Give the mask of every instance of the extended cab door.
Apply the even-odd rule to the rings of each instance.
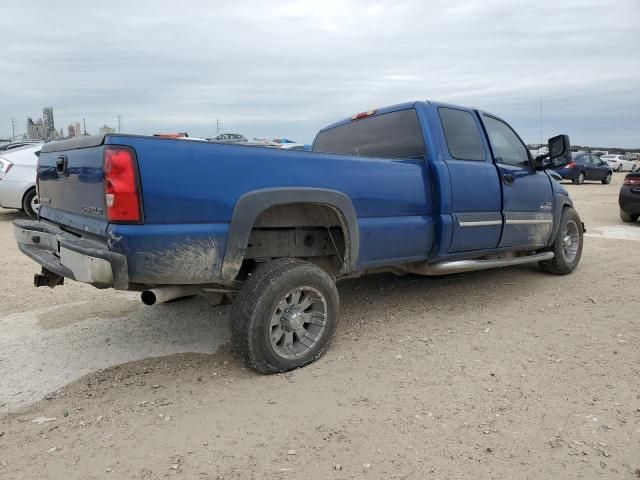
[[[441,105],[437,109],[444,136],[443,155],[449,174],[451,194],[450,205],[452,220],[451,242],[448,251],[452,253],[497,248],[502,231],[502,217],[501,208],[502,202],[500,181],[482,132],[482,127],[477,116],[473,110]]]
[[[551,182],[546,173],[537,171],[532,166],[528,150],[520,138],[506,122],[482,112],[480,115],[486,131],[492,151],[494,161],[499,173],[502,186],[502,214],[505,221],[499,247],[539,247],[546,244],[551,234],[553,223],[553,196]]]

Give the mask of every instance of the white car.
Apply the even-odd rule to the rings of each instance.
[[[36,217],[39,204],[36,195],[36,172],[38,156],[43,144],[38,144],[14,149],[4,152],[0,152],[0,207],[23,210],[29,216]]]
[[[638,164],[628,159],[625,155],[615,154],[606,154],[601,156],[601,160],[605,161],[616,171],[628,171],[632,172],[636,170]]]

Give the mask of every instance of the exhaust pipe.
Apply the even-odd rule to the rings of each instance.
[[[141,293],[141,300],[146,305],[152,305],[166,302],[183,297],[196,295],[202,292],[202,287],[198,286],[168,286],[164,287],[159,287],[152,289],[146,290]]]

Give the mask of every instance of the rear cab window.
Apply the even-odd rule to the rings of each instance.
[[[318,152],[397,159],[421,157],[425,155],[425,147],[421,127],[415,109],[408,109],[381,114],[357,120],[322,131],[318,134],[313,144],[312,151]]]
[[[486,160],[483,142],[479,128],[472,114],[466,111],[445,107],[439,107],[438,112],[445,136],[447,147],[452,158],[460,160],[471,160],[482,161]]]

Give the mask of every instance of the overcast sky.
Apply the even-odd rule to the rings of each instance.
[[[556,133],[569,133],[573,144],[630,147],[640,147],[640,0],[479,0],[351,1],[315,0],[287,2],[228,1],[43,1],[1,2],[0,13],[0,137],[11,136],[11,118],[15,116],[20,134],[25,131],[26,117],[41,118],[43,106],[53,106],[57,129],[86,117],[88,133],[95,133],[103,123],[115,127],[120,113],[124,133],[187,131],[193,136],[214,136],[218,118],[223,130],[253,136],[283,136],[309,143],[320,127],[357,112],[409,100],[430,99],[475,106],[493,112],[511,123],[527,142],[540,141],[540,98],[542,102],[542,132],[544,139]]]

